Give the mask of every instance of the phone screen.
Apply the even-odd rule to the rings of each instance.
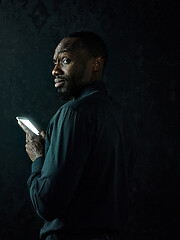
[[[16,117],[16,119],[20,121],[26,126],[34,133],[37,135],[39,135],[39,131],[37,129],[31,122],[28,118],[22,117]]]

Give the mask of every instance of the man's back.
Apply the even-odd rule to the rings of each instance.
[[[115,103],[108,95],[103,81],[97,81],[84,87],[79,97],[65,104],[60,108],[51,121],[47,132],[46,153],[46,160],[42,168],[41,179],[50,178],[48,186],[51,186],[51,196],[45,199],[47,214],[42,216],[47,221],[41,231],[41,236],[53,231],[60,233],[87,235],[119,231],[126,222],[128,206],[128,162],[132,160],[135,156],[128,138],[129,136],[127,122],[123,120],[122,112],[119,104]],[[42,196],[46,196],[46,184],[44,184],[44,189],[41,190]],[[42,210],[38,210],[41,216]],[[55,160],[48,161],[50,158]],[[56,176],[56,179],[51,175]],[[51,182],[56,181],[56,184]]]

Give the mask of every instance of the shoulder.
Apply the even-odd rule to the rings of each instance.
[[[102,101],[103,103],[104,96],[102,96],[102,93],[97,91],[95,91],[82,98],[69,101],[60,107],[56,113],[53,118],[57,118],[60,115],[66,114],[67,112],[71,112],[82,116],[86,116],[91,114],[98,106]]]
[[[103,91],[94,91],[82,98],[69,101],[60,107],[51,120],[49,126],[56,125],[57,125],[58,122],[61,123],[64,121],[74,122],[74,119],[81,121],[84,124],[88,123],[87,124],[91,125],[96,123],[98,118],[98,120],[102,118],[105,120],[109,116],[119,115],[121,111],[121,107],[111,96],[107,94]]]
[[[73,124],[74,122],[78,122],[84,120],[87,116],[87,111],[85,111],[85,108],[84,108],[82,103],[72,100],[71,100],[60,107],[52,118],[49,124],[49,126],[58,126],[63,125],[64,122],[68,122],[69,124]]]

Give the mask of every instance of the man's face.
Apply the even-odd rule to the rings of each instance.
[[[83,85],[87,84],[91,79],[92,75],[92,70],[91,72],[92,64],[92,58],[90,58],[88,51],[80,48],[80,41],[76,38],[65,38],[60,42],[55,50],[54,57],[54,62],[55,66],[52,72],[52,74],[55,78],[54,82],[60,96],[63,100],[66,100],[70,98],[68,97],[72,97],[76,98],[78,95]]]

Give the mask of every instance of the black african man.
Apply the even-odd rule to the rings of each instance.
[[[54,57],[54,67],[52,74],[55,78],[54,80],[55,86],[61,98],[66,101],[59,109],[50,122],[46,132],[42,132],[40,136],[36,137],[32,134],[19,121],[19,123],[26,133],[26,150],[32,162],[32,169],[31,174],[28,180],[28,184],[30,195],[33,205],[39,216],[46,221],[40,233],[40,238],[48,240],[52,239],[91,240],[120,239],[120,233],[127,219],[128,201],[128,165],[136,158],[136,152],[131,140],[131,133],[127,121],[124,121],[120,105],[118,104],[109,96],[107,88],[103,79],[104,71],[107,59],[107,51],[104,42],[97,34],[90,32],[75,32],[62,39],[55,50]]]

